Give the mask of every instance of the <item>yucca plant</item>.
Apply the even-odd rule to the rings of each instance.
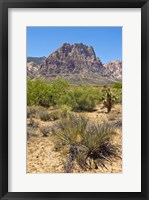
[[[88,120],[82,116],[79,116],[72,114],[66,119],[62,119],[58,124],[57,128],[54,130],[53,131],[58,137],[58,138],[64,142],[62,143],[69,146],[69,155],[67,159],[67,164],[66,162],[65,170],[66,172],[70,172],[72,168],[73,162],[75,159],[78,153],[78,147],[80,144],[85,132]]]
[[[91,122],[87,119],[82,116],[71,115],[69,119],[60,121],[55,133],[61,141],[62,140],[69,148],[69,153],[65,167],[65,171],[67,172],[71,172],[74,160],[76,160],[79,165],[83,168],[85,169],[89,167],[90,168],[95,167],[93,168],[98,168],[99,166],[104,167],[106,167],[104,163],[105,159],[106,160],[110,161],[110,157],[117,156],[117,148],[113,145],[109,142],[111,142],[111,138],[114,133],[114,129],[111,125],[107,123],[102,123],[104,124],[97,125]]]
[[[68,118],[66,119],[62,119],[58,124],[58,128],[56,132],[56,133],[59,137],[60,138],[67,144],[74,144],[80,141],[83,136],[86,129],[87,124],[88,120],[82,116],[78,116],[73,114]]]
[[[112,136],[115,132],[114,128],[109,124],[107,123],[103,123],[99,125],[97,125],[93,123],[91,123],[85,133],[84,137],[82,141],[82,145],[86,147],[83,156],[85,155],[86,159],[85,163],[87,163],[86,161],[88,160],[88,166],[91,167],[91,163],[93,166],[94,163],[95,168],[98,168],[98,166],[104,166],[105,168],[104,161],[105,160],[106,160],[110,161],[110,157],[118,155],[117,154],[117,148],[109,142],[111,142],[111,140]],[[92,161],[92,163],[90,162]]]

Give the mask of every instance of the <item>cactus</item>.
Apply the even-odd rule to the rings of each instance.
[[[104,87],[102,91],[103,93],[102,100],[104,105],[107,109],[108,114],[111,110],[115,102],[116,98],[112,93],[110,89],[111,88],[108,88]]]

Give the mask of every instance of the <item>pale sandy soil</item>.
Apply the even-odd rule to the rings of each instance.
[[[30,137],[27,143],[27,173],[64,173],[64,167],[66,159],[66,155],[65,157],[63,152],[62,154],[60,151],[56,151],[52,136],[44,137],[42,135],[39,130],[38,128],[34,136],[30,136]],[[108,121],[113,122],[116,120],[121,120],[122,116],[122,107],[119,103],[119,105],[115,105],[111,112],[108,114],[106,113],[106,109],[102,109],[102,105],[98,106],[94,112],[86,113],[82,113],[85,115],[91,120],[95,122],[100,123],[104,121]],[[85,171],[80,168],[77,163],[74,163],[72,172],[75,173],[122,173],[122,161],[121,157],[116,159],[112,159],[111,162],[105,162],[106,168],[90,169],[89,169]],[[113,139],[113,143],[119,145],[119,156],[122,157],[122,130],[119,126],[116,130],[116,133]],[[38,119],[33,119],[38,122],[40,127],[45,125],[52,126],[54,122],[44,122]]]

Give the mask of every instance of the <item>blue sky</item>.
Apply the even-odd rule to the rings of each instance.
[[[99,57],[103,63],[106,63],[112,60],[122,60],[122,28],[120,27],[27,27],[27,56],[37,57],[46,56],[46,57],[51,53],[60,47],[64,43],[68,43],[72,44],[77,43],[82,43],[86,45],[93,46],[94,49],[97,57]]]

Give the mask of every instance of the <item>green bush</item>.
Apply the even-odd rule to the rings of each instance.
[[[68,84],[68,82],[59,77],[58,77],[53,81],[49,83],[45,81],[38,79],[32,80],[28,78],[27,81],[27,105],[32,106],[32,105],[48,107],[51,106],[60,106],[65,105],[72,108],[73,111],[93,111],[95,107],[96,101],[97,103],[101,99],[99,89],[98,87],[88,86],[73,86]]]
[[[115,97],[116,95],[115,103],[122,103],[122,89],[111,89],[111,90],[114,95]]]
[[[52,106],[58,104],[63,94],[65,94],[66,90],[67,89],[69,85],[68,85],[67,81],[64,80],[58,77],[53,81],[49,83],[48,83],[45,81],[39,79],[31,80],[29,77],[27,80],[27,105],[37,105],[47,107]]]
[[[67,81],[59,77],[58,76],[55,80],[50,83],[51,94],[52,100],[52,105],[62,104],[61,103],[61,98],[64,97],[62,96],[66,94],[69,87],[69,85]]]
[[[45,82],[39,79],[33,80],[32,80],[28,78],[27,87],[27,105],[37,105],[41,106],[48,107],[51,105],[51,93],[50,89],[49,84],[48,84]]]
[[[66,118],[70,116],[72,108],[66,105],[62,105],[60,109],[60,114],[62,118]]]
[[[113,86],[113,88],[117,89],[121,89],[122,87],[122,83],[118,82],[115,82]]]
[[[76,87],[69,91],[68,92],[64,97],[63,95],[63,104],[66,104],[71,107],[73,111],[93,111],[95,107],[95,102],[97,98],[97,95],[94,94],[92,90],[87,88],[88,87]]]

